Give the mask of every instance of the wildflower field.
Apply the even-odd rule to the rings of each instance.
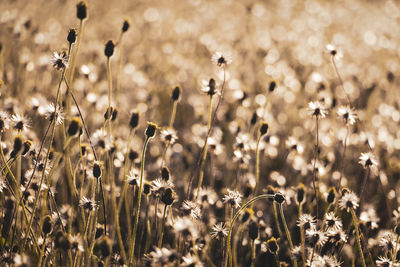
[[[329,266],[400,266],[400,3],[394,0],[363,1],[359,0],[320,1],[316,0],[257,1],[253,0],[134,0],[130,1],[2,0],[0,4],[0,266],[188,266],[192,267],[275,266]]]

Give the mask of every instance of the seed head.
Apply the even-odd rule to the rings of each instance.
[[[155,124],[151,122],[148,122],[147,129],[146,127],[145,135],[149,138],[153,137],[155,134],[156,130],[158,126]]]
[[[169,167],[164,166],[161,171],[161,176],[163,180],[168,181],[170,177],[170,172],[168,168]]]
[[[26,140],[23,145],[24,149],[23,147],[22,155],[26,155],[26,153],[28,153],[30,149],[31,148],[33,143],[31,142],[33,141],[27,140]]]
[[[69,136],[73,136],[77,134],[80,131],[81,127],[81,121],[79,117],[74,117],[71,121],[68,128],[67,132]]]
[[[251,221],[248,226],[248,230],[250,239],[255,240],[258,236],[259,231],[258,226],[258,225],[255,221]]]
[[[81,20],[85,20],[83,19],[87,18],[87,6],[88,6],[86,1],[82,1],[78,3],[76,7],[77,7],[77,18]]]
[[[63,52],[57,53],[59,52],[54,52],[51,61],[51,65],[57,70],[61,70],[65,69],[68,65],[68,56],[64,50]]]
[[[131,22],[130,18],[126,18],[123,23],[122,30],[123,33],[127,32],[130,26]]]
[[[268,131],[268,127],[269,127],[267,122],[263,121],[263,123],[262,121],[259,129],[261,136],[265,135]]]
[[[285,200],[285,198],[282,194],[278,192],[278,194],[277,192],[274,196],[274,202],[275,200],[278,204],[282,204]]]
[[[67,40],[70,43],[68,44],[72,44],[76,42],[77,34],[76,30],[73,28],[71,28],[68,33]]]
[[[268,249],[272,254],[276,254],[278,252],[279,248],[278,243],[275,237],[270,238],[266,243],[268,248]]]
[[[132,129],[134,129],[138,126],[139,122],[140,114],[138,110],[133,110],[135,111],[132,111],[130,120],[129,124]]]
[[[172,205],[175,199],[175,193],[173,189],[171,188],[167,188],[161,196],[161,201],[166,205]]]
[[[43,233],[47,235],[48,234],[52,231],[52,219],[50,215],[47,215],[44,219],[43,223],[42,228]]]
[[[180,86],[178,85],[175,87],[174,88],[172,92],[171,99],[174,101],[178,101],[180,98],[181,92],[182,90]]]
[[[104,52],[106,56],[107,58],[108,56],[108,58],[112,56],[114,52],[115,45],[114,41],[110,40],[106,43]]]
[[[327,197],[327,201],[330,205],[331,204],[335,201],[336,193],[336,189],[333,187],[329,188],[329,189]]]
[[[99,178],[101,177],[102,173],[101,167],[99,162],[94,162],[93,169],[93,176],[98,179]]]
[[[305,202],[305,193],[306,189],[304,185],[305,184],[300,183],[297,187],[297,191],[296,202],[299,204],[301,204]]]
[[[276,82],[275,81],[271,81],[269,85],[269,92],[273,92],[275,90],[276,86]]]

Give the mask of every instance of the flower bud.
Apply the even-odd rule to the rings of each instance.
[[[298,204],[300,204],[304,202],[305,200],[305,192],[306,188],[305,188],[304,184],[300,183],[297,187],[297,193],[296,200]]]
[[[269,239],[266,244],[267,244],[267,246],[269,250],[272,254],[276,254],[278,252],[279,248],[277,241],[275,237],[273,237]]]
[[[258,225],[255,221],[251,221],[248,226],[248,230],[250,239],[255,240],[258,236],[259,231],[258,226]]]
[[[77,134],[81,127],[81,122],[79,118],[78,117],[74,117],[71,121],[68,128],[67,132],[69,136],[73,136]]]
[[[333,187],[331,187],[328,192],[327,201],[330,205],[331,204],[335,201],[336,193],[336,189]]]

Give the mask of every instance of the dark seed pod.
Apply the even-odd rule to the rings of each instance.
[[[76,42],[77,34],[76,30],[72,28],[71,28],[68,33],[67,40],[70,43],[68,44],[72,44]]]
[[[21,137],[17,136],[14,140],[13,148],[13,152],[14,150],[16,154],[20,151],[22,150],[23,146],[23,141]]]
[[[81,151],[83,157],[86,153],[87,151],[87,145],[83,144],[81,146]]]
[[[112,249],[112,243],[110,239],[106,236],[105,236],[100,240],[96,241],[94,248],[94,251],[95,255],[99,257],[104,259],[111,255]]]
[[[285,200],[284,196],[280,193],[279,192],[275,194],[274,197],[274,202],[275,200],[278,204],[282,204]]]
[[[336,189],[333,187],[331,187],[328,192],[327,201],[330,205],[331,204],[335,201],[336,193]]]
[[[150,194],[151,190],[151,184],[149,182],[145,182],[143,188],[143,193],[146,195]]]
[[[181,92],[182,90],[180,86],[179,85],[175,87],[172,92],[171,99],[174,101],[178,101],[180,98]]]
[[[251,221],[248,226],[249,238],[253,240],[255,240],[258,236],[259,232],[258,225],[255,221]]]
[[[139,156],[137,152],[131,149],[129,152],[129,160],[133,161],[139,157],[137,156]]]
[[[139,122],[140,115],[139,111],[136,110],[132,112],[129,124],[132,129],[134,129],[138,126]]]
[[[33,142],[32,144],[32,141],[28,140],[26,140],[23,145],[24,149],[23,147],[22,155],[26,155],[29,151],[32,146]]]
[[[245,209],[245,211],[243,215],[242,216],[241,222],[243,223],[247,221],[254,213],[255,212],[251,209]]]
[[[79,118],[77,117],[76,117],[72,119],[69,125],[67,132],[69,136],[73,136],[77,134],[81,127],[81,122]]]
[[[273,237],[269,239],[266,244],[267,244],[267,246],[269,250],[272,254],[276,254],[278,252],[279,248],[278,243],[275,237]]]
[[[305,184],[300,183],[297,188],[297,193],[296,200],[298,204],[304,203],[302,202],[305,201],[305,189],[306,189],[304,185]]]
[[[153,123],[149,122],[148,121],[148,125],[147,128],[145,132],[146,136],[149,138],[154,136],[157,128],[157,125]]]
[[[111,121],[115,121],[118,115],[118,110],[115,108],[112,113],[111,117]]]
[[[99,163],[95,162],[93,168],[93,176],[98,179],[99,178],[101,177],[102,173],[101,167],[100,167]]]
[[[112,40],[110,40],[106,43],[104,52],[106,56],[107,58],[108,56],[108,58],[112,56],[114,52],[115,44]]]
[[[112,116],[114,109],[112,106],[109,106],[104,114],[104,117],[105,121],[109,120]]]
[[[273,92],[275,90],[276,86],[276,82],[275,81],[271,81],[269,85],[269,92]]]
[[[210,95],[214,95],[216,92],[216,83],[214,79],[212,77],[209,81],[209,90],[208,94]]]
[[[51,216],[47,215],[44,219],[43,223],[42,228],[43,233],[47,235],[48,234],[52,231],[52,220]]]
[[[131,22],[132,21],[128,18],[126,19],[125,19],[123,23],[122,30],[123,33],[127,32],[130,26]]]
[[[82,1],[78,3],[76,7],[77,7],[77,18],[81,20],[85,19],[86,17],[87,19],[87,5],[86,1]]]
[[[171,188],[167,188],[164,192],[161,197],[161,201],[166,205],[171,205],[174,201],[175,197],[175,193]]]
[[[259,128],[261,136],[266,134],[268,131],[268,127],[269,127],[267,122],[263,121],[260,126],[260,130]]]
[[[255,111],[252,116],[250,121],[251,125],[255,125],[257,121],[257,114]]]
[[[163,180],[168,181],[170,177],[170,172],[168,168],[169,167],[164,166],[161,171],[161,176]]]

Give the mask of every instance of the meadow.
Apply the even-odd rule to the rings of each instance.
[[[0,266],[182,266],[190,267],[277,266],[311,267],[364,266],[400,267],[400,47],[400,4],[396,1],[344,1],[297,0],[269,1],[242,0],[88,1],[1,0],[0,8]]]

